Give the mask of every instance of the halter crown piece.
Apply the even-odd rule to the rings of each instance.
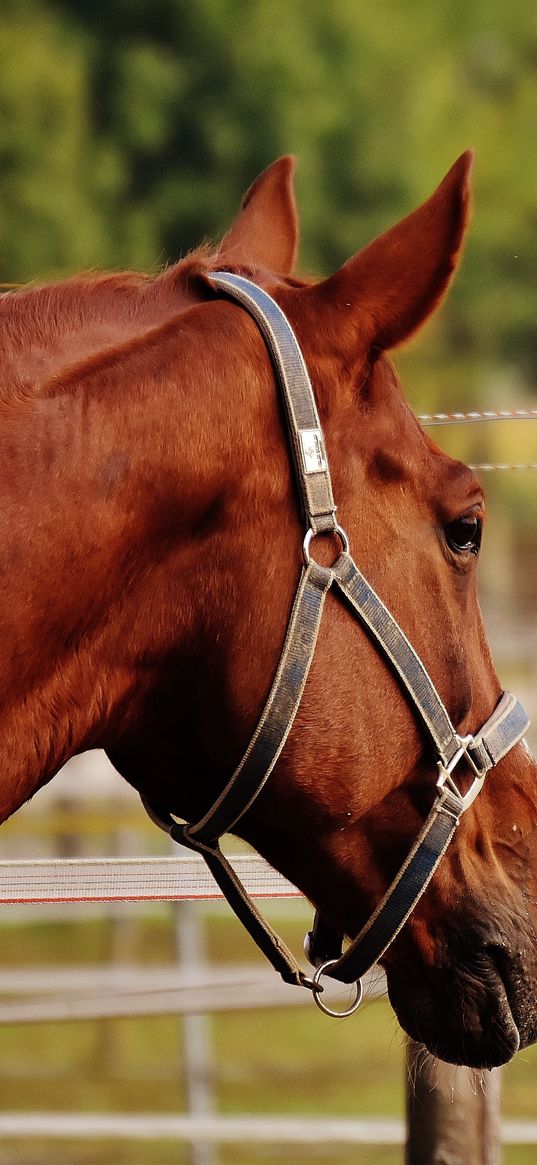
[[[250,280],[224,271],[211,274],[210,284],[246,309],[258,325],[267,346],[283,396],[291,446],[306,524],[303,552],[304,562],[276,674],[258,725],[243,758],[215,803],[199,822],[179,825],[168,812],[144,800],[149,815],[176,841],[202,854],[226,899],[262,951],[287,982],[310,988],[318,1005],[329,1014],[348,1014],[357,1007],[362,997],[361,977],[379,960],[402,927],[423,894],[463,815],[480,792],[487,774],[526,733],[530,720],[515,696],[505,691],[489,719],[475,735],[459,736],[426,669],[395,619],[358,569],[351,556],[347,536],[337,522],[327,457],[315,399],[303,355],[288,320],[274,300]],[[343,936],[317,915],[305,942],[305,952],[316,970],[312,978],[306,975],[282,941],[260,914],[218,846],[220,837],[234,828],[265,785],[285,745],[303,693],[315,647],[326,594],[332,588],[342,598],[391,666],[426,732],[437,758],[438,774],[433,805],[403,865],[364,927],[342,953]],[[335,1013],[322,1001],[322,975],[356,986],[356,1000],[346,1012]],[[310,555],[310,543],[315,534],[334,534],[341,543],[341,554],[330,568],[320,565]],[[463,757],[475,774],[466,794],[459,791],[452,774]]]

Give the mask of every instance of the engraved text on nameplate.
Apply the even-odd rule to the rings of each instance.
[[[322,433],[320,429],[309,429],[307,430],[299,430],[300,439],[304,469],[306,474],[311,474],[325,471],[327,468],[327,464]]]

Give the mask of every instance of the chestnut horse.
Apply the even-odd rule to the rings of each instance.
[[[426,203],[319,284],[293,277],[297,230],[290,158],[278,161],[257,180],[219,248],[204,248],[155,277],[126,274],[89,275],[1,297],[2,439],[1,479],[2,643],[1,819],[12,813],[76,753],[99,746],[148,803],[196,821],[220,795],[252,735],[275,675],[300,569],[302,536],[273,362],[256,322],[237,302],[216,290],[210,274],[222,268],[269,292],[293,328],[312,380],[341,522],[364,574],[419,654],[461,738],[480,729],[497,707],[502,692],[488,651],[476,596],[475,570],[483,519],[483,493],[471,471],[435,447],[406,404],[387,352],[407,339],[436,309],[456,265],[468,216],[470,155],[465,154]],[[352,938],[369,918],[419,835],[435,797],[435,764],[421,722],[370,635],[356,625],[351,609],[329,590],[314,658],[295,721],[270,777],[235,829],[302,890],[334,929]],[[405,1030],[445,1060],[480,1066],[500,1064],[537,1037],[536,875],[537,767],[523,741],[513,741],[463,818],[423,897],[383,956],[391,1001]],[[331,563],[334,539],[316,538],[316,557]],[[461,781],[471,781],[466,753]]]

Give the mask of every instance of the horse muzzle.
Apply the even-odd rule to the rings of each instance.
[[[466,942],[461,929],[452,945],[447,944],[438,965],[425,964],[421,958],[395,960],[386,967],[389,997],[401,1025],[413,1039],[425,1045],[430,1052],[443,1061],[479,1069],[496,1067],[509,1061],[519,1049],[537,1041],[537,944],[534,936],[531,944],[519,935],[508,941],[504,935],[479,936],[475,931],[466,931]],[[412,974],[408,975],[408,966],[412,966]]]

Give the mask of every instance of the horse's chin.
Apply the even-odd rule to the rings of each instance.
[[[520,993],[505,970],[502,959],[489,954],[480,957],[472,968],[447,967],[431,972],[414,983],[406,976],[399,976],[395,969],[387,968],[388,991],[390,1000],[402,1027],[412,1039],[424,1045],[437,1058],[450,1063],[480,1069],[491,1069],[509,1061],[521,1047],[535,1041],[537,1034],[534,1011],[525,999],[521,1004]]]

